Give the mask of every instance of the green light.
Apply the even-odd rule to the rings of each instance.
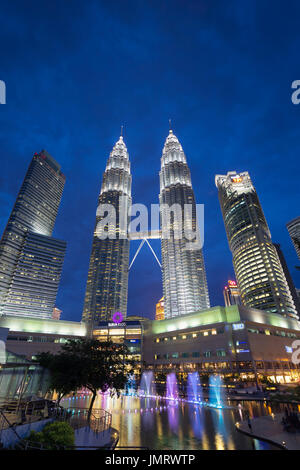
[[[182,330],[199,326],[225,322],[232,323],[240,321],[240,317],[237,305],[229,307],[215,307],[188,315],[184,315],[184,319],[181,317],[158,321],[154,321],[152,324],[152,331],[154,334],[158,334],[178,330]]]
[[[12,331],[25,332],[39,333],[50,334],[57,334],[75,336],[86,336],[86,327],[84,323],[77,322],[47,319],[30,318],[14,316],[2,316],[0,319],[0,327],[4,327],[8,328]]]

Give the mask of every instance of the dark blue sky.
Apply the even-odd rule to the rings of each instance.
[[[285,226],[286,221],[299,215],[299,148],[300,106],[291,104],[291,82],[300,78],[300,3],[296,1],[157,0],[63,1],[1,0],[0,5],[0,79],[7,83],[7,105],[0,105],[0,152],[1,164],[0,185],[0,232],[4,229],[17,193],[33,153],[44,148],[61,164],[67,180],[54,235],[67,241],[67,251],[57,304],[63,311],[63,319],[79,320],[81,316],[98,195],[107,157],[119,134],[120,125],[125,122],[125,138],[132,165],[134,203],[158,203],[160,155],[168,130],[168,119],[172,118],[173,128],[185,151],[191,171],[197,202],[205,204],[205,238],[204,253],[212,305],[223,304],[222,288],[227,279],[233,277],[233,269],[214,182],[214,175],[232,170],[249,171],[257,189],[274,240],[281,244],[296,285],[300,287],[300,272],[294,269],[297,259]],[[146,245],[130,272],[128,313],[153,316],[156,302],[162,294],[160,270]],[[135,241],[131,249],[131,258],[138,245]],[[152,244],[160,252],[159,240]]]

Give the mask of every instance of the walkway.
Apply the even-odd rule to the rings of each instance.
[[[283,430],[283,426],[281,423],[283,416],[283,412],[275,415],[264,416],[257,418],[251,419],[252,433],[249,428],[247,421],[243,421],[239,423],[236,423],[236,428],[237,430],[250,436],[276,444],[288,450],[300,450],[300,433],[290,433]]]
[[[42,415],[27,415],[25,416],[23,421],[22,422],[22,417],[20,413],[5,413],[4,411],[3,416],[3,421],[0,417],[0,420],[1,424],[0,429],[5,429],[10,427],[13,425],[17,425],[26,424],[38,421],[42,419]]]

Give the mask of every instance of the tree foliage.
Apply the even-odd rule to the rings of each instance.
[[[80,363],[77,357],[66,353],[62,351],[61,353],[55,355],[48,352],[39,353],[36,358],[41,366],[47,368],[50,372],[49,390],[58,392],[58,404],[65,394],[66,395],[76,391],[80,386],[80,382],[78,372],[80,369]]]
[[[56,450],[62,448],[66,449],[74,446],[75,442],[74,431],[68,423],[64,422],[55,422],[46,425],[41,432],[31,431],[30,436],[24,439],[27,440],[32,444],[37,443],[42,444],[45,449],[50,450]]]
[[[41,365],[49,369],[51,374],[51,384],[50,388],[55,390],[62,396],[72,391],[75,392],[80,388],[88,388],[92,393],[92,399],[90,405],[90,412],[92,408],[98,391],[106,392],[110,390],[111,394],[117,393],[118,396],[120,392],[125,386],[129,374],[133,372],[134,362],[128,359],[128,348],[123,344],[116,344],[109,341],[105,342],[101,342],[95,339],[80,339],[78,340],[70,340],[62,346],[61,352],[55,355],[48,353],[43,353],[38,356],[37,359]]]

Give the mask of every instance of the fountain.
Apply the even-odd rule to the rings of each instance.
[[[201,383],[200,378],[198,372],[194,372],[192,373],[188,373],[187,393],[187,397],[189,402],[199,403],[203,403],[203,396]]]
[[[209,405],[212,406],[219,408],[223,408],[223,401],[224,403],[223,394],[223,380],[221,376],[219,375],[211,375],[209,379]]]
[[[173,371],[173,373],[169,373],[167,376],[167,383],[166,394],[166,398],[172,400],[170,401],[174,401],[178,400],[178,388],[176,375]]]
[[[143,371],[140,386],[140,395],[143,396],[155,396],[155,389],[154,376],[153,371]]]
[[[125,394],[129,396],[133,396],[136,395],[136,381],[135,376],[134,374],[130,374],[128,377],[127,384],[126,382]]]

